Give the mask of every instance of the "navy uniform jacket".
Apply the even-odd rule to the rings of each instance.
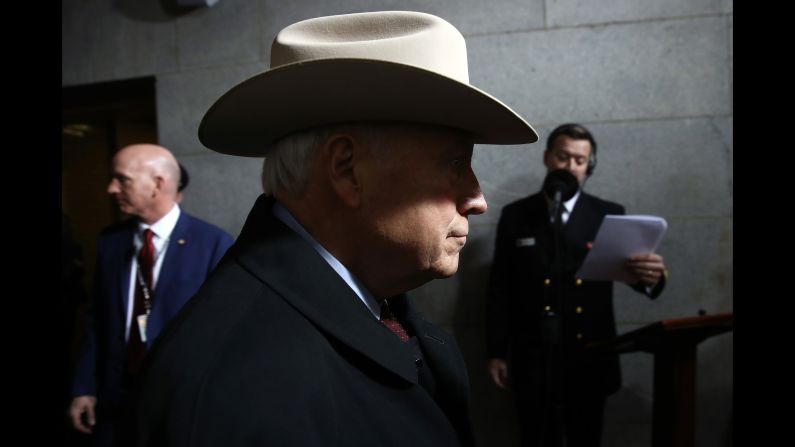
[[[607,395],[620,389],[621,380],[618,356],[614,354],[595,355],[585,349],[586,343],[609,339],[616,335],[613,301],[613,282],[582,280],[574,276],[588,252],[587,243],[593,242],[605,214],[625,214],[624,207],[582,192],[563,229],[563,250],[565,254],[561,281],[556,285],[552,279],[553,236],[547,203],[541,192],[504,206],[498,226],[494,257],[489,282],[487,309],[487,348],[489,358],[510,358],[514,368],[523,372],[517,377],[516,373],[512,379],[543,386],[544,340],[542,336],[542,322],[550,311],[562,317],[565,373],[562,379],[568,393],[591,393]],[[564,297],[561,308],[554,298],[555,288],[560,288]],[[664,286],[663,278],[649,295],[656,298]],[[638,291],[646,292],[644,287],[636,287]]]
[[[97,396],[98,404],[112,408],[121,400],[127,355],[125,335],[130,282],[131,262],[135,255],[133,243],[134,234],[138,227],[137,219],[129,219],[103,230],[98,240],[98,254],[92,307],[86,319],[86,325],[76,365],[72,388],[72,396],[89,395]],[[194,294],[234,241],[231,236],[219,228],[189,215],[182,210],[169,240],[152,300],[152,311],[147,323],[147,341],[147,350],[166,324]]]
[[[448,446],[473,444],[468,408],[469,390],[465,364],[453,338],[423,319],[414,309],[405,295],[390,299],[390,305],[414,339],[405,344],[373,316],[348,285],[305,240],[272,215],[273,200],[260,196],[234,246],[197,294],[163,334],[145,360],[122,439],[136,446],[392,446]],[[433,387],[423,385],[423,374],[432,376]]]

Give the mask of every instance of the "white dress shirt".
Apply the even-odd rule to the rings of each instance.
[[[131,325],[134,302],[134,295],[138,269],[137,256],[144,242],[143,237],[143,233],[145,229],[149,229],[153,231],[154,259],[152,286],[152,290],[155,291],[164,257],[168,247],[168,242],[179,218],[181,211],[176,203],[173,208],[164,216],[159,220],[151,225],[139,222],[138,226],[138,230],[134,235],[133,243],[135,250],[135,256],[131,261],[131,269],[126,317],[126,322],[125,339],[129,339],[129,330]]]
[[[574,196],[567,201],[562,203],[562,211],[561,215],[562,223],[567,223],[571,213],[580,195],[580,189],[578,189]],[[548,208],[550,210],[550,214],[553,210],[553,201],[545,195],[544,196],[547,202]]]

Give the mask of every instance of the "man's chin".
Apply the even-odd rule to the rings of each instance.
[[[134,215],[129,207],[120,206],[118,207],[120,212],[125,218],[129,217],[133,217]]]
[[[459,257],[457,253],[449,259],[447,261],[444,265],[439,265],[435,272],[437,279],[448,278],[454,275],[458,271]]]

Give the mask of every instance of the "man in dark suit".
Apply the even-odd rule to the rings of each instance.
[[[475,142],[507,144],[537,141],[536,132],[510,108],[467,84],[466,52],[462,35],[446,21],[431,15],[404,11],[355,14],[311,19],[283,29],[273,43],[271,70],[239,84],[219,99],[206,114],[198,131],[203,144],[221,153],[266,157],[262,177],[264,194],[257,200],[234,246],[205,284],[158,341],[146,363],[133,403],[126,439],[136,446],[452,446],[474,444],[468,409],[469,390],[465,364],[453,338],[421,317],[405,293],[429,281],[454,275],[469,230],[468,217],[485,212],[486,204],[470,162]]]
[[[596,167],[596,142],[586,127],[576,124],[564,124],[555,129],[548,138],[543,160],[548,171],[566,170],[576,178],[579,188],[573,197],[564,203],[559,217],[561,241],[556,254],[553,228],[550,218],[553,201],[543,191],[504,206],[498,225],[495,250],[488,290],[487,326],[488,371],[495,385],[504,390],[509,376],[516,399],[524,446],[599,446],[605,399],[621,387],[618,355],[596,355],[584,349],[587,343],[611,338],[616,335],[612,298],[613,282],[584,280],[575,277],[606,214],[625,214],[624,207],[585,193],[581,188]],[[629,286],[655,299],[662,291],[667,273],[661,256],[653,252],[627,259],[626,267],[634,279]],[[555,269],[556,260],[560,262],[559,272]]]
[[[88,315],[72,385],[72,401],[69,412],[73,427],[84,433],[92,433],[96,445],[110,445],[118,412],[138,371],[142,357],[166,324],[193,295],[233,242],[233,238],[222,230],[185,213],[175,202],[180,172],[176,159],[164,147],[147,144],[135,144],[121,149],[113,158],[112,175],[108,190],[123,213],[134,217],[103,230],[98,241],[98,256],[92,307]],[[142,261],[141,254],[151,247],[147,263]]]

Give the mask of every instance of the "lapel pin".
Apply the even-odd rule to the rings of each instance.
[[[184,239],[180,239],[176,242],[180,245],[184,245],[185,244],[185,240]]]

